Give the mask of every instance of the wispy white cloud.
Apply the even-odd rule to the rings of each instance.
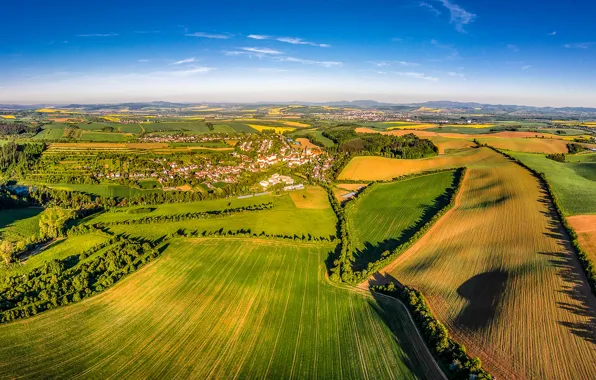
[[[406,77],[410,78],[426,80],[431,81],[437,81],[440,79],[438,78],[426,75],[426,74],[418,72],[392,72],[395,74]]]
[[[529,69],[532,68],[532,65],[525,65],[521,67],[521,70],[525,70],[524,71]]]
[[[554,32],[548,33],[548,36],[553,36],[557,35],[557,31],[552,31]]]
[[[448,75],[454,77],[464,77],[466,76],[462,73],[454,72],[448,72]]]
[[[281,42],[293,44],[298,45],[307,45],[321,47],[330,47],[330,45],[328,44],[317,43],[308,41],[301,38],[293,37],[278,37],[265,35],[261,35],[251,34],[248,38],[260,40],[275,40]]]
[[[420,64],[415,62],[401,61],[368,61],[368,63],[370,63],[377,67],[385,67],[393,65],[408,66],[414,67],[415,66],[420,66]]]
[[[432,5],[426,2],[423,1],[419,3],[420,8],[421,7],[427,9],[433,13],[437,16],[438,16],[442,13],[439,10]]]
[[[189,63],[195,62],[196,61],[195,57],[190,57],[192,58],[188,58],[181,60],[173,62],[172,65],[179,65]]]
[[[228,39],[232,36],[228,35],[222,34],[211,34],[203,32],[197,32],[193,33],[185,33],[185,36],[194,37],[206,38],[211,39]]]
[[[450,13],[450,22],[455,25],[456,30],[462,33],[465,33],[464,26],[469,24],[474,21],[477,17],[477,15],[467,11],[458,5],[453,3],[448,0],[438,0]]]
[[[151,60],[147,59],[139,59],[138,62],[143,63],[149,62]]]
[[[80,34],[76,35],[79,37],[110,37],[117,36],[120,34],[114,33],[95,33],[91,34]]]
[[[202,74],[210,72],[217,69],[216,68],[210,67],[195,66],[182,70],[160,71],[153,72],[148,75],[155,76],[188,76],[198,74]]]
[[[277,60],[281,62],[292,62],[305,64],[312,65],[317,65],[322,66],[327,68],[336,67],[340,67],[344,64],[342,62],[334,61],[319,61],[315,60],[303,59],[292,57],[287,57],[283,56],[285,57],[276,57]]]
[[[446,57],[437,59],[432,59],[429,61],[442,61],[456,59],[460,58],[459,53],[459,51],[451,45],[443,44],[436,40],[437,39],[433,39],[429,42],[438,48],[446,51],[449,53]]]
[[[272,39],[273,37],[265,35],[260,35],[250,34],[252,35],[248,35],[248,38],[260,40]]]
[[[135,34],[157,34],[161,32],[157,30],[140,30],[138,31],[134,31]]]
[[[577,43],[565,44],[564,47],[567,48],[572,48],[587,49],[591,47],[596,44],[596,43],[592,42],[584,42],[582,43]]]
[[[520,52],[518,51],[520,50],[518,46],[513,44],[508,44],[507,47],[509,50],[516,52]]]
[[[284,54],[280,51],[268,48],[247,47],[246,47],[244,47],[241,49],[247,52],[262,54],[273,55],[277,55]]]

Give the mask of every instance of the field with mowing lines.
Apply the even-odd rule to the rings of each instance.
[[[22,240],[38,234],[40,229],[39,222],[43,208],[31,207],[29,208],[21,208],[4,210],[0,211],[0,240],[6,240],[13,241]]]
[[[447,213],[419,242],[384,269],[386,275],[423,292],[436,316],[446,325],[457,341],[465,345],[470,354],[480,356],[486,370],[499,378],[573,379],[591,378],[596,371],[596,333],[594,322],[596,315],[596,299],[592,294],[575,255],[560,225],[553,220],[554,210],[545,192],[530,172],[495,152],[490,151],[489,159],[470,164],[454,209]]]
[[[64,130],[65,129],[59,128],[54,128],[50,129],[44,129],[37,134],[32,138],[35,140],[58,140],[63,138]]]
[[[512,151],[534,153],[543,153],[547,154],[554,153],[568,153],[567,145],[567,141],[556,139],[526,138],[493,138],[487,137],[485,138],[478,138],[478,141],[484,144],[487,144],[499,149],[503,149]]]
[[[567,220],[577,234],[580,245],[588,254],[592,261],[596,261],[596,215],[578,215],[569,217],[568,216]]]
[[[322,198],[312,196],[305,192],[306,198],[295,203],[288,193],[278,196],[262,196],[240,200],[234,199],[231,207],[238,207],[244,203],[254,204],[266,203],[271,201],[275,204],[274,209],[247,213],[238,213],[222,218],[187,220],[175,222],[133,225],[119,225],[109,226],[110,230],[116,233],[122,233],[154,239],[178,230],[183,229],[204,231],[250,229],[254,233],[278,234],[292,236],[305,234],[320,237],[334,236],[336,232],[336,217],[326,199],[326,207],[323,208]],[[116,213],[116,218],[107,213],[97,218],[99,222],[105,217],[122,220],[138,218],[138,216],[125,213]],[[196,212],[196,206],[190,206],[174,213]],[[162,205],[157,208],[163,208],[167,205]],[[301,196],[299,191],[295,196]],[[182,208],[187,204],[177,206]],[[94,223],[95,219],[87,222]],[[154,215],[150,213],[142,216]],[[312,207],[305,208],[306,204]],[[168,208],[169,211],[175,208]]]
[[[423,176],[390,183],[375,184],[357,199],[347,204],[346,209],[346,216],[355,254],[355,269],[359,270],[364,269],[369,262],[377,261],[385,250],[391,251],[406,241],[427,221],[435,215],[449,200],[442,196],[454,180],[454,172],[450,171]]]
[[[303,378],[438,379],[442,377],[416,332],[404,307],[396,301],[385,298],[374,299],[367,295],[329,285],[325,278],[324,260],[333,246],[272,242],[242,239],[175,240],[158,260],[122,281],[106,292],[82,302],[48,312],[23,321],[0,326],[0,376],[10,378],[22,377],[33,378],[104,378],[112,376],[120,378]]]
[[[339,175],[339,180],[361,180],[365,181],[384,180],[390,180],[397,177],[409,174],[438,169],[462,167],[474,162],[482,162],[489,159],[493,156],[493,152],[487,148],[481,148],[479,149],[472,149],[461,152],[429,158],[412,160],[408,159],[396,159],[373,156],[362,156],[354,157],[346,166]]]
[[[120,142],[130,140],[134,138],[134,136],[130,134],[107,132],[101,132],[83,131],[83,132],[78,140],[83,141],[95,141],[116,142]]]
[[[567,156],[569,162],[561,163],[551,160],[540,154],[510,153],[510,154],[538,172],[543,172],[559,200],[564,212],[568,215],[591,214],[596,214],[596,155],[592,154]]]
[[[288,193],[296,208],[301,209],[315,209],[324,210],[330,208],[327,192],[320,187],[312,186],[307,186],[304,190],[294,191]]]

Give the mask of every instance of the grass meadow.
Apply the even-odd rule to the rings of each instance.
[[[567,156],[567,163],[560,163],[546,158],[545,155],[520,153],[510,153],[515,157],[536,171],[545,173],[547,180],[551,185],[560,202],[564,212],[568,215],[596,214],[596,154],[592,154]]]
[[[577,259],[561,226],[553,220],[554,210],[545,192],[530,172],[495,152],[486,151],[483,158],[470,163],[455,208],[448,212],[422,239],[383,270],[385,276],[423,291],[434,313],[446,325],[457,341],[464,344],[471,355],[479,355],[487,371],[499,378],[553,378],[562,379],[591,378],[596,371],[595,332],[593,322],[596,317],[596,299],[590,290]]]
[[[319,196],[312,196],[313,190],[307,189],[291,193],[284,193],[279,196],[262,196],[240,200],[236,199],[230,199],[200,202],[188,204],[166,205],[157,206],[156,210],[148,214],[141,214],[144,216],[174,214],[181,214],[189,212],[196,212],[226,208],[229,201],[232,207],[239,207],[245,205],[273,202],[275,206],[270,210],[234,214],[223,218],[186,220],[175,222],[128,225],[116,225],[108,226],[113,233],[123,233],[153,239],[157,239],[164,235],[180,230],[205,231],[250,229],[254,233],[260,234],[262,232],[273,235],[306,236],[327,237],[335,235],[337,219],[327,199],[324,190],[316,188]],[[112,214],[106,213],[86,222],[91,223],[135,219],[142,216],[122,212]]]
[[[374,299],[369,295],[331,286],[325,279],[324,261],[334,245],[297,244],[248,239],[208,239],[178,240],[173,240],[161,258],[120,282],[108,291],[79,303],[50,311],[22,321],[0,326],[0,376],[8,378],[107,378],[144,378],[156,376],[162,378],[329,378],[436,379],[442,376],[418,335],[404,307],[396,301],[384,298]]]
[[[0,239],[13,242],[27,238],[38,234],[40,230],[39,223],[43,209],[36,207],[31,207],[27,208],[21,208],[4,210],[0,211]]]
[[[373,262],[379,259],[385,250],[391,251],[401,244],[407,241],[420,227],[424,223],[434,216],[449,201],[443,196],[453,181],[455,172],[449,171],[409,179],[390,183],[375,184],[355,200],[348,203],[346,207],[346,213],[350,234],[356,254],[355,270],[365,269],[368,262]]]

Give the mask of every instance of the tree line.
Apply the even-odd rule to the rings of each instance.
[[[169,238],[184,237],[191,238],[214,237],[234,237],[255,238],[281,240],[289,240],[305,242],[332,242],[336,240],[336,237],[332,235],[328,236],[316,236],[309,233],[305,235],[304,233],[291,235],[283,234],[271,234],[261,231],[260,233],[254,232],[249,228],[243,228],[235,230],[227,230],[222,227],[222,228],[215,230],[199,230],[179,229],[173,232],[168,235]]]
[[[457,379],[494,379],[483,367],[479,357],[471,358],[467,355],[465,347],[455,341],[451,338],[447,329],[432,313],[426,302],[422,293],[414,289],[407,287],[401,287],[393,281],[386,285],[379,285],[371,287],[371,290],[400,299],[408,308],[418,328],[421,332],[427,344],[436,356],[444,363],[443,367],[447,367],[451,372],[450,378]]]
[[[273,209],[274,205],[273,202],[269,202],[255,205],[251,205],[234,208],[230,208],[222,210],[211,210],[202,212],[198,212],[179,214],[173,214],[149,216],[141,217],[143,218],[98,223],[98,225],[106,226],[115,225],[151,224],[156,223],[166,223],[200,219],[208,219],[228,216],[236,213],[260,211]]]
[[[98,245],[80,254],[76,254],[61,260],[55,259],[25,274],[4,277],[0,281],[0,324],[22,318],[25,318],[50,309],[76,302],[104,291],[125,276],[135,271],[160,255],[160,251],[151,243],[146,241],[136,241],[120,236],[115,236],[106,242]]]

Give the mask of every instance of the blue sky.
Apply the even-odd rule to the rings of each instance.
[[[547,0],[543,1],[401,0],[201,1],[12,1],[1,5],[3,22],[0,26],[0,103],[72,103],[164,100],[201,102],[304,101],[370,99],[393,102],[413,102],[431,100],[451,100],[514,104],[562,106],[596,106],[596,31],[589,16],[596,13],[596,2],[587,0],[568,2]]]

